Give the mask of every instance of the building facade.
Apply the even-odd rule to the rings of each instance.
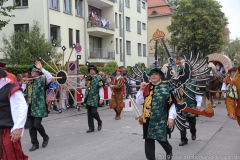
[[[148,36],[149,40],[151,40],[154,33],[158,28],[161,32],[162,30],[165,34],[165,41],[166,43],[166,39],[170,39],[170,34],[167,29],[168,26],[171,25],[171,18],[173,10],[171,8],[164,0],[148,0]],[[154,61],[155,45],[155,41],[151,41],[149,44],[148,51],[149,55],[148,60],[148,64],[151,65]],[[168,48],[170,51],[171,53],[171,50],[168,46]],[[161,58],[160,56],[159,58]]]
[[[110,61],[116,61],[119,66],[131,66],[139,62],[147,63],[147,50],[148,46],[147,25],[147,11],[148,5],[146,0],[43,0],[39,1],[21,0],[11,0],[5,3],[8,5],[17,4],[17,8],[10,13],[16,16],[15,17],[9,18],[10,20],[9,24],[0,31],[0,36],[9,36],[12,32],[17,31],[24,27],[29,28],[33,25],[34,21],[38,21],[41,27],[42,32],[49,41],[54,40],[60,41],[61,45],[57,47],[59,52],[61,51],[61,47],[65,45],[66,49],[64,59],[67,60],[72,49],[72,45],[77,43],[82,46],[81,57],[78,63],[84,65],[86,61],[98,65],[103,65]],[[75,49],[70,60],[75,61]],[[0,59],[4,58],[3,53],[0,51]],[[0,48],[2,47],[2,43],[0,43]]]

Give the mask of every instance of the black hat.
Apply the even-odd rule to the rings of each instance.
[[[89,73],[90,71],[90,69],[94,69],[96,72],[97,74],[98,72],[98,71],[97,67],[93,65],[89,65],[88,70]]]
[[[2,62],[0,62],[0,67],[4,68],[6,65],[6,63]]]

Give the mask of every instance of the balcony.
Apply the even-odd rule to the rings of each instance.
[[[114,34],[115,27],[115,23],[114,21],[105,19],[101,17],[98,17],[97,21],[94,17],[90,17],[92,18],[87,22],[87,29],[88,27],[87,31],[93,35],[95,36],[99,36],[112,35]]]
[[[109,61],[109,60],[113,61],[111,60],[115,60],[115,52],[114,50],[110,50],[103,48],[91,48],[93,49],[89,49],[88,54],[88,58],[89,62],[100,62],[104,63]]]
[[[116,0],[87,0],[89,5],[98,6],[99,8],[112,7],[114,6],[114,3],[116,3]]]

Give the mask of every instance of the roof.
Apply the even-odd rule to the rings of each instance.
[[[155,15],[155,16],[158,15],[164,15],[171,14],[172,12],[169,5],[163,0],[148,0],[148,16]],[[154,12],[155,12],[155,14],[151,14]]]

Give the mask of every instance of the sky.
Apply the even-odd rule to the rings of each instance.
[[[223,10],[222,11],[228,19],[228,27],[231,33],[230,34],[230,39],[235,41],[236,37],[240,37],[240,0],[216,0],[223,6],[221,10]]]

